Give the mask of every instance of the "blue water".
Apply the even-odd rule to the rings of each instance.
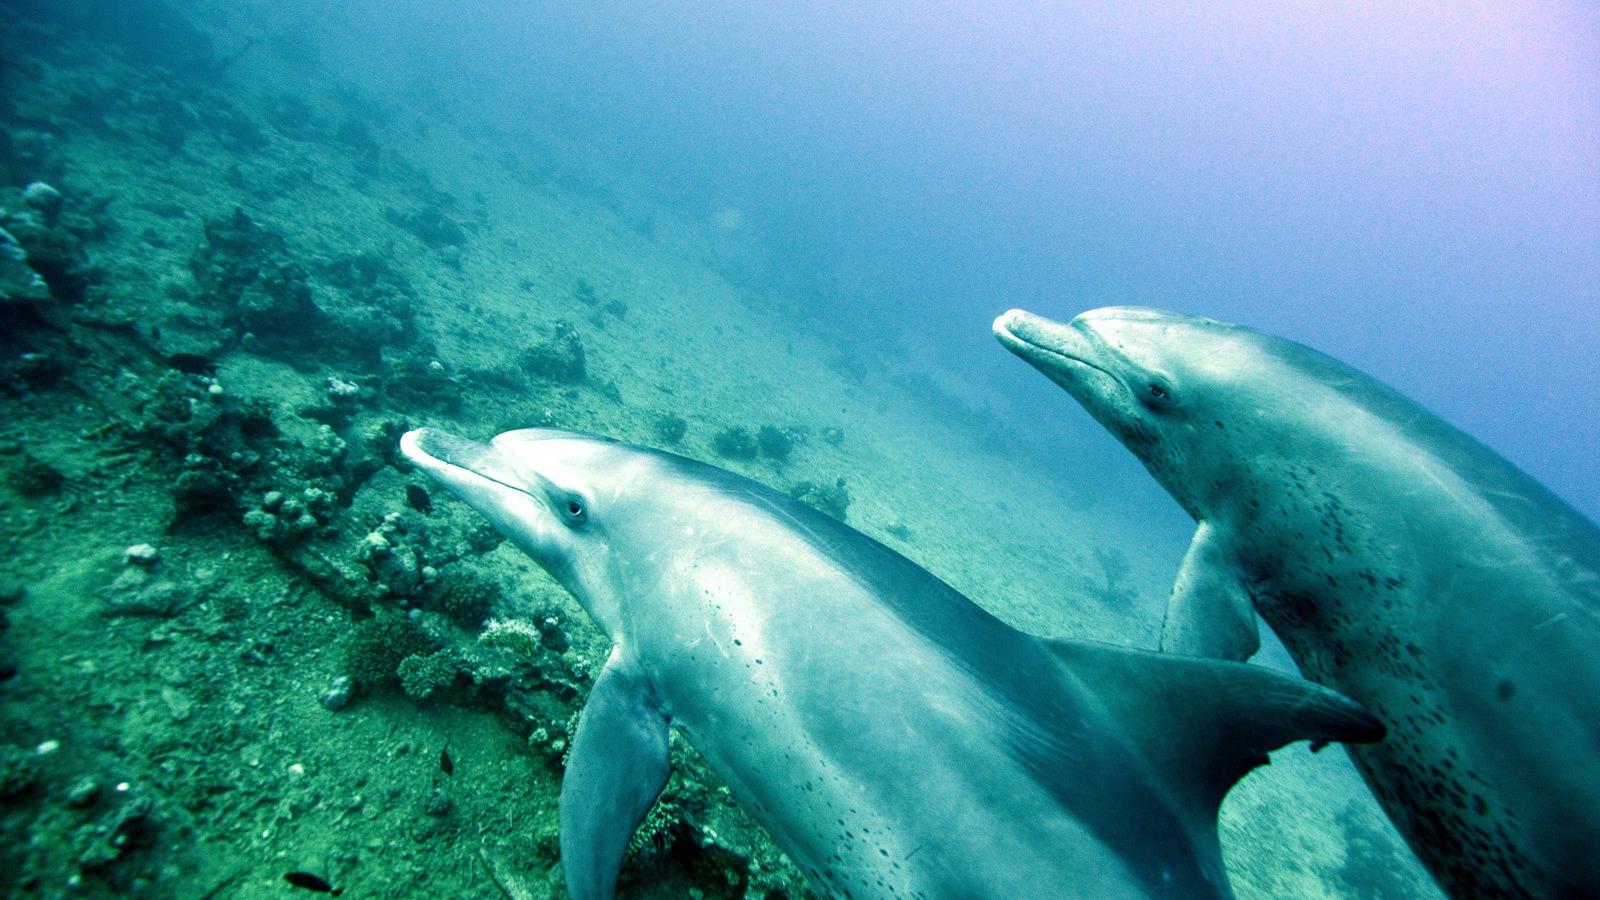
[[[1236,321],[1303,341],[1378,375],[1500,451],[1594,518],[1600,515],[1597,347],[1600,343],[1600,14],[1591,4],[1379,5],[1348,9],[1309,4],[1178,9],[1167,3],[718,3],[454,4],[409,0],[348,6],[340,36],[387,78],[441,94],[501,125],[559,130],[638,172],[685,209],[736,208],[767,254],[758,283],[806,295],[819,320],[873,349],[908,335],[1014,398],[1024,436],[1040,446],[1089,439],[1092,456],[1112,449],[1053,388],[988,343],[987,321],[1013,305],[1061,318],[1104,304],[1152,305]]]

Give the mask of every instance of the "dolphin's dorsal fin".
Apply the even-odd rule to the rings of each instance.
[[[1338,693],[1295,676],[1252,664],[1171,655],[1089,642],[1053,640],[1046,643],[1074,677],[1083,680],[1123,725],[1131,743],[1149,762],[1153,771],[1166,779],[1189,812],[1214,827],[1217,809],[1225,793],[1252,768],[1267,762],[1267,753],[1295,740],[1365,743],[1382,739],[1384,726],[1360,705]]]
[[[1225,542],[1209,522],[1201,521],[1198,526],[1181,564],[1172,589],[1161,634],[1160,645],[1162,652],[1241,661],[1250,658],[1260,645],[1253,601],[1237,576],[1238,569]]]
[[[569,895],[577,900],[608,900],[613,896],[620,866],[632,836],[666,783],[669,772],[668,725],[652,699],[645,680],[628,661],[618,645],[597,679],[582,710],[562,784],[559,805],[561,860]]]

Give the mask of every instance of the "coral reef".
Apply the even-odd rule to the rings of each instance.
[[[287,497],[282,491],[272,490],[262,495],[260,505],[244,513],[243,522],[261,542],[284,548],[308,537],[328,518],[333,498],[328,492],[316,487],[307,487],[300,497]],[[322,518],[317,517],[320,510]]]
[[[399,678],[398,670],[402,661],[414,656],[428,656],[436,650],[433,642],[410,617],[399,613],[380,613],[374,617],[354,623],[343,640],[344,674],[362,687],[378,687]]]
[[[454,682],[458,671],[458,662],[454,652],[449,649],[443,649],[430,654],[413,654],[402,659],[397,666],[396,672],[404,692],[415,701],[426,700],[439,690],[448,686]]]

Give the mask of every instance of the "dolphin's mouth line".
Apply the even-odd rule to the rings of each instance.
[[[411,444],[411,450],[424,457],[433,464],[443,468],[467,474],[510,491],[536,499],[534,494],[525,488],[508,482],[487,472],[468,466],[449,458],[447,446],[446,455],[442,455],[419,441],[413,440]],[[413,459],[414,464],[419,460]],[[443,437],[450,438],[449,434]]]
[[[487,481],[512,491],[523,494],[531,498],[535,497],[530,491],[507,483],[495,477],[463,467],[455,466],[461,469]]]
[[[534,498],[533,494],[524,488],[513,485],[493,476],[477,470],[463,466],[440,457],[429,454],[430,458],[437,462],[456,470],[468,473],[475,477],[500,486],[508,490]]]
[[[1109,371],[1087,360],[1034,342],[1016,333],[1008,325],[1003,330],[1004,335],[1020,345],[1050,357],[1098,371],[1116,381],[1116,376]]]

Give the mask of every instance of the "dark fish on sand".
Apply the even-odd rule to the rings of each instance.
[[[326,880],[312,873],[301,871],[294,871],[286,873],[283,877],[285,881],[296,887],[315,892],[337,896],[342,894],[344,888],[335,888]]]
[[[440,769],[448,776],[453,776],[454,766],[453,760],[448,752],[448,748],[446,747],[441,750],[439,761]]]
[[[431,498],[425,488],[414,484],[407,484],[406,493],[408,505],[421,512],[428,513],[432,510]]]

